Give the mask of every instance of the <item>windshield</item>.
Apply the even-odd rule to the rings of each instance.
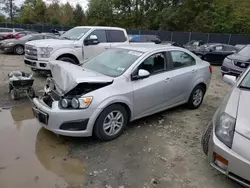
[[[108,76],[115,77],[122,75],[142,54],[141,52],[123,49],[110,49],[90,59],[82,65],[82,67]]]
[[[241,82],[240,86],[241,88],[245,88],[250,89],[250,71],[248,71],[248,72]]]
[[[238,54],[242,55],[243,56],[250,56],[250,46],[248,45],[246,46],[239,51],[238,50]]]
[[[71,29],[63,34],[64,35],[62,35],[59,37],[63,39],[74,40],[78,40],[86,33],[91,29],[87,28],[84,28],[76,27],[72,29]]]

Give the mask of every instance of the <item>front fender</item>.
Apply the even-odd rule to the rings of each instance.
[[[51,54],[51,60],[55,60],[60,56],[64,54],[71,54],[75,56],[78,60],[80,62],[81,57],[80,56],[74,48],[70,48],[69,47],[65,48],[61,48],[55,51]]]

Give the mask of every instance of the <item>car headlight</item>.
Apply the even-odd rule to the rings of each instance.
[[[236,120],[228,114],[224,112],[222,113],[221,113],[217,121],[216,122],[215,133],[219,140],[224,143],[224,144],[230,148],[232,147],[233,138],[235,129],[235,124]]]
[[[3,45],[7,46],[11,46],[15,43],[10,42],[12,43],[6,43]]]
[[[93,97],[83,97],[79,98],[67,99],[62,99],[60,103],[63,108],[67,108],[71,107],[75,109],[85,109],[89,107],[93,99]]]
[[[49,58],[50,56],[50,52],[54,51],[53,50],[53,48],[49,47],[40,47],[39,50],[40,48],[40,53],[39,54],[41,58]]]

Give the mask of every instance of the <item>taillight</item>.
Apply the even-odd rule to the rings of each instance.
[[[213,71],[211,64],[209,67],[210,73],[214,72]]]

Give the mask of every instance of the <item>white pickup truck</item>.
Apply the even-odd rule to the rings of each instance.
[[[122,28],[113,27],[87,26],[80,26],[72,29],[66,32],[58,39],[52,39],[32,41],[25,44],[25,52],[24,63],[34,71],[45,71],[50,70],[49,63],[50,60],[60,60],[76,64],[82,63],[89,58],[102,52],[110,48],[123,44],[129,44],[128,36],[126,30]]]

